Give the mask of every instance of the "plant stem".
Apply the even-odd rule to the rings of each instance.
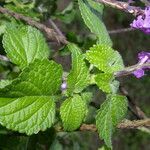
[[[144,67],[150,67],[150,63],[147,63],[143,64],[137,64],[129,67],[123,68],[125,69],[114,73],[115,78],[116,77],[119,77],[126,76],[131,74],[135,71],[143,68]]]
[[[144,119],[142,120],[132,120],[134,121],[126,120],[122,121],[121,123],[117,125],[117,128],[120,129],[138,129],[138,128],[140,129],[142,127],[150,127],[150,119]],[[97,132],[97,129],[95,124],[82,124],[78,130],[81,131],[88,131]],[[62,127],[60,126],[56,126],[55,129],[57,132],[62,132],[64,131]]]
[[[39,29],[40,30],[44,31],[49,39],[54,40],[60,43],[67,44],[68,42],[65,38],[54,31],[53,29],[49,28],[45,25],[34,20],[32,19],[34,18],[27,17],[21,14],[14,12],[11,11],[6,8],[4,8],[0,6],[0,12],[4,14],[6,14],[13,17],[18,20],[22,20],[29,24],[30,25],[35,27]]]
[[[134,6],[130,6],[130,4],[126,2],[122,2],[114,0],[96,0],[96,1],[105,5],[108,5],[109,6],[123,11],[134,15],[135,16],[139,15],[140,14],[144,14],[144,10],[143,10],[139,7]]]

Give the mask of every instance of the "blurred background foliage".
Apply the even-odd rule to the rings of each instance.
[[[78,7],[77,0],[0,0],[0,5],[14,11],[30,17],[45,24],[50,27],[49,19],[53,20],[69,41],[73,42],[77,44],[85,51],[95,43],[96,37],[92,34],[90,32],[83,22]],[[18,133],[9,131],[2,127],[0,127],[0,150],[70,150],[102,150],[103,142],[98,137],[97,133],[85,132],[74,132],[70,133],[62,132],[56,133],[53,128],[47,130],[47,131],[38,133],[37,135],[33,135],[29,137]],[[150,45],[150,36],[146,35],[139,31],[132,31],[118,34],[110,34],[111,38],[114,44],[114,48],[120,52],[124,60],[126,66],[134,65],[137,61],[137,56],[138,52],[143,51],[149,51]],[[150,91],[149,93],[150,85],[150,78],[147,71],[147,76],[140,79],[137,79],[131,75],[132,76],[124,77],[120,78],[121,83],[127,90],[129,94],[136,104],[145,112],[147,116],[150,116]],[[114,150],[150,150],[150,134],[143,132],[139,130],[118,130],[113,139]],[[124,28],[128,28],[133,18],[131,15],[121,12],[111,8],[105,8],[104,13],[103,19],[105,23],[108,30],[112,30]],[[54,42],[46,40],[50,46],[53,50],[51,57],[56,61],[62,64],[64,68],[67,72],[70,68],[70,54],[67,48]],[[18,68],[12,64],[8,62],[0,61],[0,79],[12,79],[18,76],[19,72]],[[2,44],[2,36],[8,23],[13,22],[20,24],[24,22],[16,20],[11,17],[6,15],[0,14],[0,54],[4,55]],[[95,92],[91,97],[97,104],[101,104],[105,97],[103,93],[98,91],[96,87],[92,86],[87,90]],[[89,123],[93,123],[94,119],[93,118],[96,109],[90,106],[90,111],[87,113],[89,114],[85,121],[85,122]],[[137,119],[129,112],[127,117],[130,119]]]

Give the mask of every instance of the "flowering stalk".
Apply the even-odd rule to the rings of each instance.
[[[115,0],[96,0],[97,2],[102,3],[105,5],[107,5],[114,8],[121,10],[134,15],[135,16],[139,15],[140,14],[144,14],[144,11],[139,7],[134,6],[130,6],[130,3],[117,1]]]
[[[123,70],[116,72],[113,74],[117,77],[125,76],[135,73],[133,72],[138,70],[146,67],[146,68],[150,67],[150,62],[142,64],[139,63],[135,65],[128,67],[127,67]]]

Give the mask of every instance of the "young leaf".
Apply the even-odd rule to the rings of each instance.
[[[106,73],[112,73],[116,71],[118,71],[124,68],[124,66],[123,61],[121,56],[118,52],[114,50],[110,47],[106,45],[95,45],[94,47],[90,48],[90,50],[86,53],[86,57],[88,61],[100,70]]]
[[[98,43],[101,44],[106,44],[110,46],[112,46],[112,43],[106,28],[102,20],[103,5],[93,1],[94,0],[78,0],[80,11],[83,19],[85,23],[91,31],[92,32],[98,37]]]
[[[100,73],[101,74],[97,74],[95,77],[95,79],[96,83],[101,90],[107,93],[116,93],[119,87],[119,82],[116,80],[115,80],[113,75],[112,74]]]
[[[6,97],[16,97],[27,96],[50,95],[54,95],[60,89],[62,78],[62,69],[61,65],[58,64],[53,61],[51,61],[44,59],[46,60],[36,60],[23,70],[23,71],[17,79],[12,82],[13,83],[9,85],[4,88],[5,89],[0,90],[1,96]]]
[[[80,93],[89,83],[89,73],[88,68],[85,63],[84,58],[80,50],[76,45],[72,44],[68,44],[68,47],[72,54],[72,69],[69,74],[67,78],[68,93],[71,94],[72,92],[76,93]]]
[[[26,97],[14,98],[0,98],[0,123],[4,126],[5,126],[9,129],[11,129],[15,131],[19,131],[21,133],[25,133],[28,135],[35,134],[39,132],[41,130],[43,131],[50,127],[54,123],[55,113],[55,105],[54,101],[52,97],[40,96],[24,96]]]
[[[47,58],[49,55],[49,49],[47,44],[42,34],[37,29],[30,26],[22,26],[16,27],[13,25],[11,25],[7,27],[3,37],[3,45],[8,56],[11,60],[11,61],[17,65],[21,68],[23,68],[27,66],[28,64],[32,62],[36,59],[40,59]]]
[[[72,131],[77,129],[81,124],[86,114],[86,102],[83,100],[82,99],[79,95],[74,95],[73,98],[69,98],[63,102],[63,103],[60,108],[60,113],[63,124],[64,129],[68,131]]]
[[[100,138],[104,139],[105,142],[108,147],[112,147],[111,138],[113,132],[116,126],[124,117],[126,113],[127,109],[127,102],[126,97],[118,95],[112,94],[114,95],[108,95],[107,99],[101,106],[96,117],[96,124],[99,134]]]

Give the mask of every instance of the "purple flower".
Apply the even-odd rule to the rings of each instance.
[[[141,65],[145,63],[150,63],[150,52],[140,52],[138,55],[138,57],[139,63],[137,64]],[[144,70],[149,69],[150,69],[150,67],[144,67],[142,68],[137,70],[132,73],[138,78],[142,78],[140,77],[144,76]]]
[[[140,15],[129,25],[133,28],[138,29],[142,31],[147,34],[150,34],[150,6],[148,7],[146,7],[144,11],[144,14],[142,15]]]
[[[61,90],[64,91],[67,89],[67,83],[65,82],[64,81],[61,85]]]

